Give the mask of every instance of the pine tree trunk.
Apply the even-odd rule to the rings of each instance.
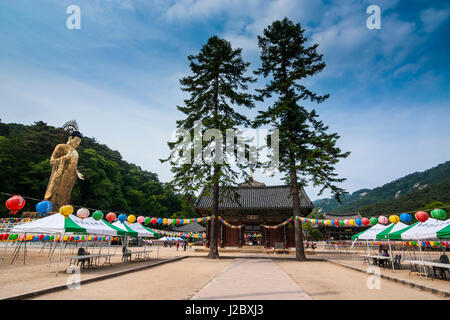
[[[212,216],[210,226],[210,244],[208,258],[215,259],[219,258],[217,238],[217,221],[216,219],[218,215],[219,192],[219,183],[215,182],[213,187],[212,200]],[[216,165],[214,170],[215,174],[218,169]]]
[[[295,168],[295,162],[291,156],[291,165],[290,172],[292,187],[293,211],[293,216],[300,216],[301,212],[300,207],[299,194],[297,180],[297,176]],[[301,221],[294,219],[295,233],[296,255],[296,261],[305,261],[306,259],[304,250],[303,237],[302,226]]]

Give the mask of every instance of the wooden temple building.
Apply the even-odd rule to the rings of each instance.
[[[262,246],[269,247],[274,247],[276,242],[283,243],[285,248],[290,247],[295,247],[295,235],[293,222],[283,227],[276,229],[266,229],[261,225],[277,225],[293,216],[293,202],[290,188],[286,186],[267,186],[250,178],[248,182],[240,184],[236,187],[226,191],[221,189],[219,203],[219,215],[227,222],[234,226],[243,225],[242,228],[233,229],[218,221],[217,224],[217,236],[218,246],[222,248],[227,246],[240,247],[245,244],[245,233],[249,234],[260,233],[259,241]],[[195,209],[198,214],[203,216],[207,216],[211,215],[212,202],[212,195],[203,191],[195,204]],[[302,187],[299,192],[301,211],[301,216],[305,216],[311,212],[314,206],[303,189]],[[207,238],[206,245],[209,246],[210,224],[207,224]]]

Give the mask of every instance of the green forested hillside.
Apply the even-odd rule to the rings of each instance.
[[[387,211],[396,212],[396,207],[400,210],[414,210],[428,203],[436,201],[450,201],[450,191],[447,187],[446,182],[450,181],[450,161],[444,163],[425,171],[413,173],[372,190],[368,189],[363,189],[355,192],[351,195],[348,195],[340,206],[335,199],[323,199],[314,201],[315,207],[322,207],[323,211],[331,213],[348,214],[359,211],[369,212],[375,210],[367,208],[390,209]],[[414,204],[416,207],[409,207]]]
[[[362,206],[356,210],[364,216],[368,216],[387,215],[397,213],[412,211],[420,209],[427,209],[426,206],[431,203],[436,202],[444,202],[440,205],[428,208],[450,206],[450,179],[448,179],[443,182],[421,190],[409,193],[404,196],[397,199],[391,199],[367,206]],[[444,209],[448,212],[450,212],[450,210]]]
[[[111,150],[105,145],[99,143],[93,138],[84,137],[78,151],[80,156],[78,166],[80,172],[84,174],[85,180],[77,180],[72,195],[72,204],[92,208],[152,216],[168,217],[173,215],[180,216],[194,216],[192,207],[185,203],[182,197],[171,192],[170,188],[159,181],[156,174],[143,170],[139,167],[123,160],[119,152]],[[37,122],[33,125],[9,124],[0,122],[0,192],[18,194],[39,199],[43,198],[51,171],[50,158],[54,148],[57,144],[68,141],[63,129],[48,126],[43,122]],[[0,195],[0,200],[4,203],[0,207],[0,215],[5,216],[8,212],[4,204],[8,196]],[[27,205],[23,210],[35,211],[36,201],[27,200]]]

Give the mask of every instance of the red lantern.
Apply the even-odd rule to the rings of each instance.
[[[337,227],[339,226],[339,220],[334,220],[334,224],[336,228]]]
[[[106,216],[106,218],[110,224],[111,223],[116,219],[116,214],[112,212],[108,213]]]
[[[10,214],[15,214],[21,209],[25,206],[25,200],[19,195],[13,195],[12,197],[7,200],[6,201],[5,203],[7,208],[10,210]]]
[[[74,236],[70,236],[69,241],[73,241],[74,240]]]
[[[371,221],[367,218],[362,218],[361,221],[364,226],[368,225],[370,222]]]
[[[44,238],[44,235],[39,235],[39,239],[41,242]]]
[[[415,216],[418,221],[423,222],[427,221],[429,217],[428,213],[424,211],[419,211],[417,212],[416,212]]]
[[[176,223],[178,226],[181,222],[180,219],[176,219]]]
[[[151,221],[150,220],[151,224],[156,224],[157,220],[158,219],[154,217],[150,219],[152,220]]]

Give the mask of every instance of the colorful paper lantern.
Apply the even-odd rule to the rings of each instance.
[[[129,215],[127,219],[128,223],[131,224],[135,222],[136,221],[136,217],[133,215]]]
[[[361,226],[363,223],[361,218],[359,218],[355,219],[355,221],[356,225]],[[368,218],[363,218],[366,219]]]
[[[102,219],[103,217],[103,212],[98,210],[94,212],[92,216],[94,220],[98,220],[97,221]]]
[[[39,216],[44,216],[49,212],[51,211],[53,206],[51,202],[49,201],[42,201],[37,204],[36,205],[36,210],[39,214]]]
[[[148,225],[149,224],[150,224],[152,219],[150,217],[146,217],[144,220],[144,224]]]
[[[344,219],[344,224],[345,226],[349,226],[350,225],[350,221],[348,219]]]
[[[88,217],[89,217],[90,213],[91,212],[87,209],[85,208],[81,208],[77,210],[77,214],[76,214],[80,219],[84,219]]]
[[[388,223],[388,218],[384,216],[379,216],[378,221],[379,223],[384,225]]]
[[[401,213],[399,219],[400,217],[400,219],[403,223],[408,224],[412,221],[412,216],[410,214],[406,213]]]
[[[10,214],[14,214],[14,215],[21,209],[25,206],[25,202],[24,198],[19,195],[13,195],[12,197],[7,200],[6,201],[5,203],[7,208],[10,210]]]
[[[106,219],[109,223],[113,223],[114,222],[116,218],[116,214],[112,212],[110,212],[106,215]]]
[[[423,223],[424,222],[428,220],[429,216],[427,212],[423,211],[420,211],[416,212],[415,216],[417,220]]]
[[[140,215],[137,219],[137,221],[138,223],[143,224],[145,220],[145,217],[141,216]]]
[[[398,224],[396,223],[400,222],[400,217],[397,215],[392,215],[389,217],[389,221],[394,224]]]
[[[65,217],[66,218],[73,213],[74,209],[71,205],[65,205],[63,206],[59,209],[59,213]]]
[[[376,225],[378,223],[378,219],[375,217],[371,217],[369,220],[372,225]]]
[[[435,219],[443,220],[446,219],[447,213],[442,209],[438,209],[438,208],[431,211],[431,216]]]
[[[118,216],[118,220],[122,223],[124,223],[126,221],[127,217],[125,214],[121,214]]]

